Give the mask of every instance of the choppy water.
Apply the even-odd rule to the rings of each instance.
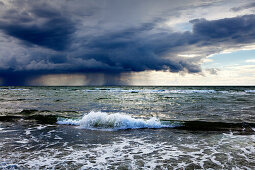
[[[116,169],[135,169],[139,168],[150,169],[176,169],[180,168],[193,169],[239,169],[255,169],[255,87],[0,87],[0,168],[18,168],[22,169],[47,168]]]

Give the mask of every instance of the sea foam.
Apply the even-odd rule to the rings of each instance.
[[[255,90],[245,90],[246,93],[255,93]]]
[[[183,93],[187,94],[194,93],[216,93],[216,91],[214,90],[170,90],[171,93]]]
[[[101,112],[96,112],[92,111],[86,115],[84,115],[81,119],[77,120],[67,119],[58,120],[57,123],[59,124],[63,124],[79,126],[79,128],[86,129],[92,129],[113,130],[129,129],[150,128],[155,128],[172,127],[169,125],[163,125],[160,121],[160,120],[154,117],[149,119],[149,120],[142,119],[138,119],[134,118],[129,115],[121,113],[107,114],[109,113]]]

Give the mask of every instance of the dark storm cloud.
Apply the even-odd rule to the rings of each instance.
[[[113,69],[105,68],[98,69],[101,71],[109,72],[113,71],[122,72],[152,70],[169,70],[172,72],[177,72],[185,70],[192,73],[196,73],[201,71],[198,62],[199,58],[185,59],[176,56],[181,52],[187,50],[192,52],[192,48],[200,48],[200,55],[208,55],[214,52],[218,52],[225,48],[238,44],[245,44],[253,42],[255,37],[255,15],[247,15],[245,16],[210,21],[203,19],[199,19],[191,21],[193,24],[193,32],[176,33],[172,32],[167,32],[155,33],[147,35],[147,33],[153,29],[153,24],[145,24],[148,26],[143,26],[136,28],[124,30],[116,33],[111,33],[96,37],[87,38],[91,40],[82,42],[80,48],[84,47],[89,48],[89,52],[84,52],[84,56],[78,56],[83,59],[93,59],[109,66]],[[207,50],[203,51],[202,47],[212,48],[214,51]]]
[[[233,18],[228,18],[211,21],[208,21],[204,19],[190,21],[194,24],[193,27],[193,32],[194,36],[198,37],[200,42],[201,41],[207,41],[211,43],[219,43],[223,41],[227,43],[228,44],[246,43],[253,42],[255,37],[255,15],[244,15],[246,16],[242,16]]]
[[[94,59],[105,64],[114,68],[119,72],[139,71],[152,70],[169,70],[172,72],[177,72],[182,71],[186,68],[188,72],[199,72],[200,70],[199,66],[193,65],[193,63],[188,63],[173,56],[170,58],[164,57],[171,49],[176,47],[180,43],[184,43],[180,41],[185,39],[183,34],[175,33],[163,33],[146,35],[147,32],[153,28],[152,24],[145,24],[138,28],[134,28],[123,30],[119,32],[96,37],[89,41],[85,41],[84,47],[90,48],[90,52],[85,54],[82,58],[89,59]],[[105,69],[106,72],[113,71]]]
[[[209,55],[220,52],[225,49],[237,47],[254,42],[255,34],[255,15],[247,15],[214,20],[198,19],[189,21],[194,26],[191,31],[179,32],[160,27],[167,17],[159,15],[148,20],[132,23],[126,16],[122,26],[120,18],[111,14],[119,22],[112,22],[113,18],[99,16],[98,8],[86,7],[89,12],[79,9],[79,5],[68,9],[61,5],[61,1],[57,4],[34,3],[34,1],[28,1],[32,4],[26,4],[22,9],[16,8],[5,10],[0,17],[0,29],[3,34],[0,50],[1,57],[0,70],[0,75],[5,81],[5,85],[25,85],[28,80],[34,77],[45,74],[72,73],[86,73],[91,82],[95,82],[92,73],[101,74],[105,74],[105,84],[116,84],[121,78],[121,73],[136,72],[151,70],[176,72],[201,73],[200,63],[202,59]],[[189,53],[197,57],[187,58],[183,57]],[[18,51],[12,54],[12,48]]]
[[[75,24],[71,20],[64,16],[59,13],[53,9],[35,8],[30,11],[26,12],[20,12],[16,10],[10,10],[5,13],[4,19],[0,20],[0,29],[7,34],[16,38],[22,40],[31,44],[40,46],[48,48],[55,50],[65,50],[70,44],[71,39],[71,35],[75,30]]]
[[[27,71],[19,71],[17,72],[11,69],[7,69],[9,70],[1,70],[0,73],[1,77],[5,79],[4,80],[3,85],[14,86],[18,86],[16,85],[22,86],[26,85],[26,81],[27,81],[32,78],[36,77],[37,75],[41,75],[38,72],[34,73],[30,71],[26,72]]]

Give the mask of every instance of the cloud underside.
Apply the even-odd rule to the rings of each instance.
[[[153,19],[149,22],[138,23],[134,25],[117,28],[110,30],[100,28],[97,24],[87,26],[85,20],[93,20],[93,12],[88,14],[84,19],[75,13],[65,13],[52,7],[47,7],[43,9],[36,6],[31,6],[23,12],[15,9],[5,11],[0,19],[0,28],[3,41],[0,41],[0,76],[5,80],[5,84],[10,85],[24,85],[27,79],[47,74],[102,73],[118,77],[122,73],[149,71],[149,70],[177,72],[200,73],[201,69],[200,65],[202,60],[209,55],[223,51],[229,48],[239,48],[254,43],[255,35],[255,15],[246,15],[215,20],[197,19],[189,21],[192,26],[192,30],[183,32],[175,32],[169,29],[161,29],[159,27],[165,19]],[[186,55],[191,55],[194,57],[183,57]]]

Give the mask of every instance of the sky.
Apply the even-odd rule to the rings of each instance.
[[[0,0],[0,85],[17,86],[30,85],[35,86],[39,85],[54,86],[65,85],[69,86],[96,85],[158,85],[162,86],[173,85],[255,85],[255,2],[251,0],[213,0],[127,0],[5,0]]]

